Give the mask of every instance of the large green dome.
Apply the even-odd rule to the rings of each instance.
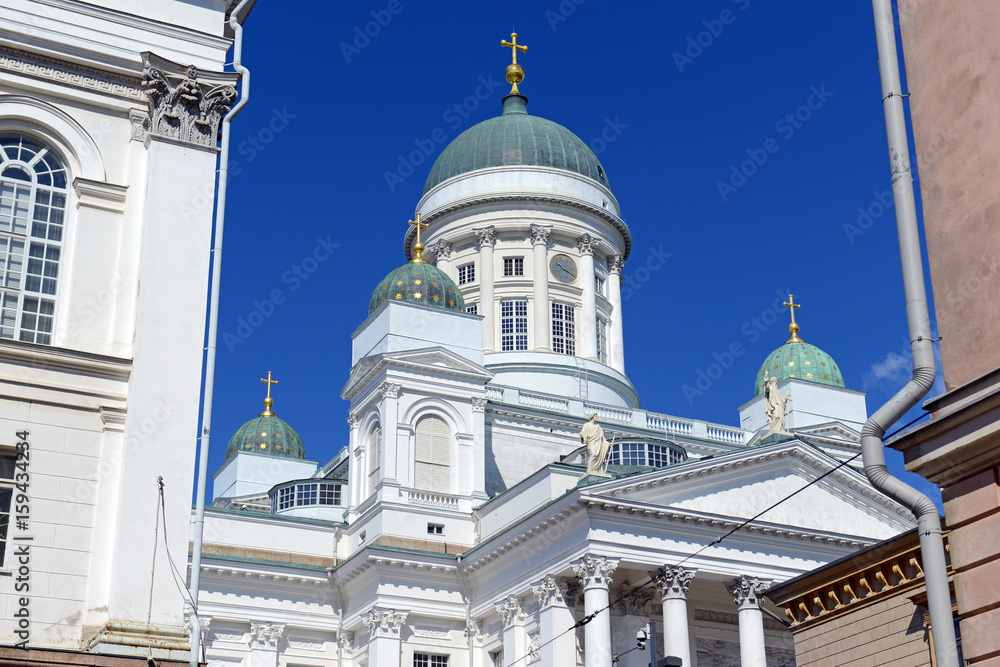
[[[457,175],[481,169],[500,166],[539,165],[572,171],[592,179],[607,187],[608,181],[604,170],[593,151],[577,136],[559,124],[527,113],[527,97],[512,93],[503,98],[503,114],[482,122],[466,130],[448,145],[434,163],[424,187],[424,194],[441,183]]]
[[[793,378],[843,388],[845,387],[842,375],[837,365],[830,356],[818,348],[801,340],[795,336],[769,355],[759,370],[755,381],[755,397],[763,392],[765,371],[780,382],[787,378]]]
[[[373,312],[386,300],[395,300],[441,308],[465,313],[464,300],[456,285],[445,273],[425,261],[415,262],[411,261],[389,273],[380,283],[372,295],[369,306],[369,314]]]
[[[251,452],[295,459],[305,459],[304,445],[298,433],[286,422],[278,417],[268,408],[265,412],[243,424],[231,438],[228,444],[225,457],[227,461],[238,452]]]

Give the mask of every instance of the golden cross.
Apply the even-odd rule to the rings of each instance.
[[[795,320],[794,315],[795,309],[801,308],[801,304],[794,304],[793,297],[790,293],[788,302],[783,302],[783,306],[790,308],[791,318],[791,323],[795,325]]]
[[[501,47],[510,47],[512,50],[512,64],[517,64],[517,51],[527,52],[528,47],[523,45],[518,45],[516,41],[517,36],[517,32],[511,32],[511,43],[504,40],[501,41]]]
[[[423,227],[424,230],[430,226],[426,223],[421,223],[421,212],[416,212],[416,221],[410,220],[409,219],[408,224],[416,227],[416,244],[421,244],[420,235],[420,231]]]
[[[278,384],[278,381],[272,380],[272,372],[268,370],[268,378],[259,380],[263,383],[267,383],[267,394],[266,398],[270,400],[271,385],[275,385]]]

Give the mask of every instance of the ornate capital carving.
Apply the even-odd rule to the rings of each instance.
[[[356,415],[350,413],[347,418],[346,417],[350,429],[352,430],[358,427],[359,421]]]
[[[615,254],[617,255],[610,255],[607,259],[607,264],[609,272],[616,273],[621,276],[624,265],[624,260],[622,255]]]
[[[595,237],[589,234],[585,234],[579,238],[577,242],[578,248],[581,253],[587,255],[592,255],[595,249],[600,246],[600,241]]]
[[[200,639],[202,647],[207,646],[207,637],[210,631],[211,617],[199,617],[200,631]],[[192,618],[193,614],[189,605],[185,605],[185,615],[184,626],[188,631],[188,636],[191,636],[193,629],[193,625]]]
[[[580,561],[574,564],[574,570],[581,581],[585,590],[589,588],[597,587],[607,589],[612,582],[611,575],[617,567],[619,561],[610,561],[604,557],[594,557],[587,555]]]
[[[348,631],[343,631],[338,634],[338,644],[342,655],[349,658],[353,652],[354,632]]]
[[[542,244],[547,245],[552,230],[552,226],[546,226],[534,224],[530,224],[530,237],[532,245]]]
[[[739,610],[748,609],[760,609],[760,595],[770,587],[770,582],[761,581],[756,577],[751,577],[743,575],[731,583],[727,585],[727,589],[733,597],[734,601],[737,605]]]
[[[383,398],[397,398],[402,385],[386,382],[380,386],[380,392]]]
[[[536,584],[532,585],[532,591],[537,598],[541,609],[554,605],[567,605],[569,601],[569,588],[564,579],[558,579],[552,575],[548,575],[542,580]]]
[[[464,633],[466,637],[471,639],[476,645],[481,645],[483,641],[483,636],[482,631],[477,621],[470,619],[467,624]]]
[[[695,577],[696,571],[675,566],[668,565],[651,574],[654,582],[664,600],[673,599],[679,599],[686,600],[686,596],[691,580]]]
[[[148,112],[135,109],[129,110],[130,130],[130,139],[136,141],[144,142],[147,138],[150,125],[150,117]]]
[[[372,638],[380,637],[396,639],[400,639],[400,630],[409,612],[399,612],[395,610],[390,610],[374,608],[361,619]]]
[[[440,239],[426,246],[425,254],[431,254],[435,257],[435,261],[442,259],[450,259],[452,247],[450,242],[449,242]]]
[[[191,143],[202,146],[215,147],[217,135],[222,118],[230,109],[237,96],[235,85],[239,75],[226,73],[201,73],[192,64],[186,68],[145,51],[142,85],[145,89],[149,107],[149,121],[148,130],[150,134]]]
[[[633,590],[634,587],[626,583],[621,585],[620,590],[620,600],[617,606],[623,615],[637,616],[646,617],[650,615],[649,604],[653,597],[653,592],[640,587]]]
[[[276,624],[266,623],[258,624],[251,621],[251,627],[249,635],[249,642],[251,650],[263,650],[276,651],[278,643],[282,636],[284,629],[284,624]]]
[[[483,397],[471,397],[472,409],[473,412],[484,412],[487,401],[487,398]]]
[[[480,247],[489,245],[491,247],[495,246],[497,240],[496,229],[493,225],[483,228],[474,230],[477,242]]]
[[[512,595],[502,602],[496,605],[496,610],[500,616],[503,628],[507,628],[515,624],[520,624],[524,622],[526,615],[518,598]]]

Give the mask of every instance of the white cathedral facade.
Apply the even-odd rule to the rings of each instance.
[[[512,91],[500,113],[457,136],[433,164],[405,244],[406,262],[379,282],[352,338],[352,364],[340,396],[351,403],[337,456],[318,463],[272,399],[230,438],[206,514],[198,609],[205,660],[210,666],[486,667],[529,664],[602,667],[650,664],[649,652],[633,650],[637,632],[651,622],[653,654],[704,667],[794,665],[790,632],[761,594],[773,582],[784,581],[914,526],[910,512],[872,489],[859,468],[859,428],[867,417],[863,393],[846,388],[833,359],[798,337],[798,329],[764,361],[737,428],[645,410],[626,373],[620,279],[633,242],[602,165],[584,142],[560,125],[528,114],[526,96]],[[212,208],[203,191],[215,171],[218,122],[236,98],[236,76],[221,72],[232,37],[221,28],[234,2],[189,3],[180,19],[174,1],[146,2],[148,17],[127,16],[114,4],[60,3],[40,35],[19,45],[0,44],[0,370],[0,516],[16,517],[20,432],[30,451],[30,518],[0,534],[0,659],[19,656],[18,552],[27,543],[31,554],[31,648],[184,660],[190,646],[183,599],[163,561],[188,555]],[[611,445],[605,474],[590,474],[578,433],[594,413]],[[791,401],[781,433],[769,433],[764,385],[772,376]],[[30,25],[37,10],[29,0],[13,0],[3,19]],[[80,46],[112,25],[118,42],[98,55]],[[808,484],[794,499],[756,515]]]

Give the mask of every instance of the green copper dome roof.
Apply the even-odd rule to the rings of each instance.
[[[503,114],[482,122],[466,130],[448,145],[434,163],[424,187],[424,193],[448,179],[460,174],[491,167],[525,165],[539,165],[572,171],[592,179],[605,186],[609,185],[605,172],[593,151],[577,136],[559,124],[527,113],[527,97],[512,93],[503,98]]]
[[[838,366],[830,356],[815,346],[799,340],[790,340],[769,355],[759,370],[755,382],[755,397],[763,392],[765,371],[780,382],[789,377],[821,384],[843,388],[844,384],[843,378]]]
[[[464,299],[453,281],[443,272],[425,261],[408,263],[389,273],[380,283],[372,295],[369,306],[369,314],[375,311],[381,303],[387,300],[396,300],[451,310],[464,313],[465,309]]]
[[[304,445],[298,433],[286,422],[278,417],[268,408],[265,412],[243,424],[231,438],[227,446],[225,458],[227,461],[238,452],[251,452],[295,459],[305,459]]]

